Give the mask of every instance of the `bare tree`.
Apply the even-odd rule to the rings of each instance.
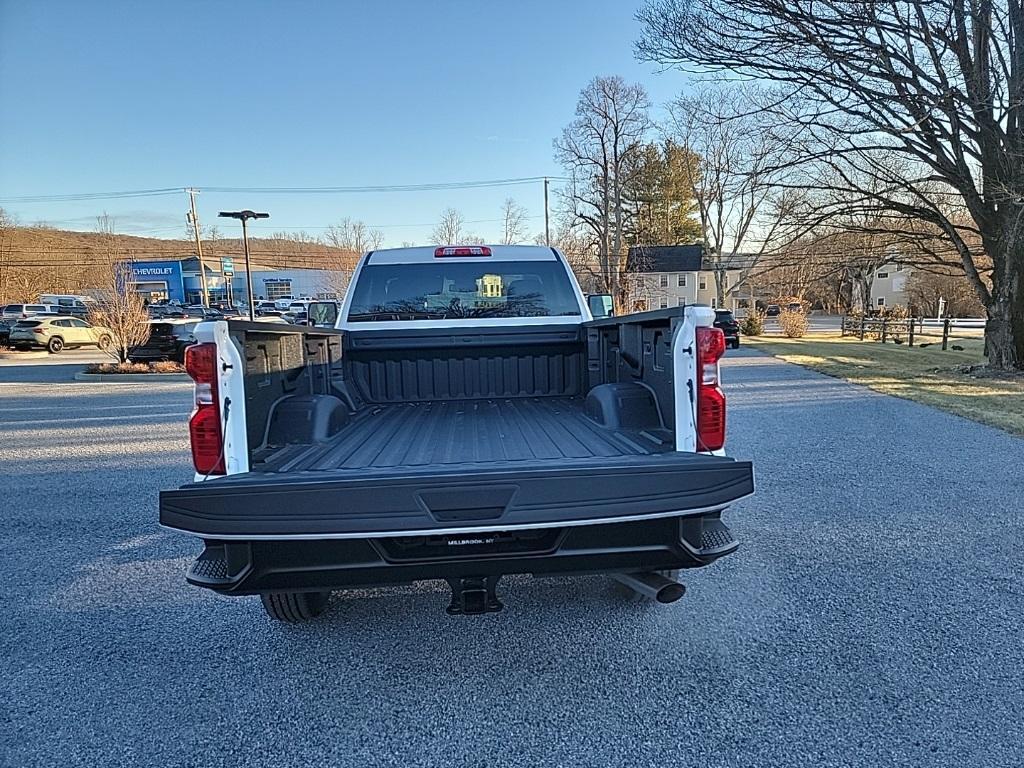
[[[590,230],[597,249],[604,289],[612,294],[619,310],[624,309],[623,275],[626,270],[626,213],[624,202],[631,171],[638,167],[631,159],[642,149],[643,140],[651,125],[649,114],[650,103],[646,91],[639,84],[628,84],[622,77],[596,77],[583,90],[577,103],[575,120],[563,130],[561,137],[554,142],[556,156],[568,172],[570,179],[564,192],[565,200],[574,220],[580,222]]]
[[[142,344],[148,339],[150,329],[143,296],[134,289],[131,261],[114,261],[109,266],[104,284],[99,286],[99,305],[90,315],[90,319],[94,325],[101,326],[110,330],[112,334],[112,341],[105,351],[120,362],[127,362],[132,348]]]
[[[338,224],[327,227],[323,240],[332,247],[360,254],[380,248],[384,239],[382,231],[370,227],[362,221],[345,217]]]
[[[448,245],[461,243],[465,234],[463,229],[465,221],[463,216],[456,208],[449,207],[442,212],[440,220],[434,229],[431,236],[435,244]]]
[[[701,88],[693,95],[679,97],[670,107],[670,121],[666,129],[687,154],[697,158],[697,162],[681,164],[681,173],[693,196],[704,242],[704,259],[714,274],[718,305],[724,307],[726,298],[743,285],[767,253],[777,249],[796,236],[792,192],[779,187],[787,172],[785,139],[771,123],[773,114],[755,108],[756,94],[748,88],[719,86]],[[736,271],[732,281],[728,280],[728,270]]]
[[[114,233],[114,219],[105,213],[97,218],[97,230],[102,235],[99,250],[106,263],[99,286],[98,307],[89,315],[93,324],[107,328],[112,332],[112,342],[105,350],[120,362],[127,362],[131,349],[145,342],[148,338],[150,329],[144,299],[135,287],[130,255],[124,251]]]
[[[525,239],[527,232],[527,210],[510,197],[504,201],[501,208],[503,231],[501,243],[508,245],[520,243]]]
[[[324,235],[323,242],[332,249],[323,260],[324,270],[321,291],[331,298],[342,298],[346,294],[355,265],[362,254],[380,248],[383,242],[383,232],[370,227],[362,221],[345,217],[337,224],[329,226]]]
[[[1024,143],[1024,33],[1020,0],[928,0],[863,3],[774,0],[650,0],[638,15],[645,30],[637,51],[643,59],[770,80],[778,89],[772,110],[803,130],[794,145],[804,162],[828,166],[846,196],[835,210],[864,209],[899,213],[911,220],[926,222],[940,230],[953,248],[987,312],[985,335],[988,364],[997,369],[1024,368],[1024,241],[1020,225],[1024,212],[1024,167],[1019,160]],[[992,264],[990,283],[982,275],[982,258]],[[960,207],[969,215],[966,223],[949,213]],[[979,245],[972,248],[969,233],[976,233]]]
[[[962,272],[950,270],[935,272],[917,269],[907,278],[906,291],[912,304],[916,306],[922,315],[937,317],[942,309],[948,317],[973,317],[980,316],[985,312],[973,288]]]
[[[11,246],[11,232],[14,222],[4,209],[0,208],[0,304],[5,304],[12,296],[11,288],[12,284],[14,267]]]
[[[592,240],[585,237],[578,226],[574,226],[574,222],[570,214],[564,214],[556,217],[553,223],[550,245],[562,252],[575,275],[583,291],[587,293],[598,293],[606,290],[599,263]],[[547,245],[546,233],[541,232],[534,236],[533,241],[535,245]]]

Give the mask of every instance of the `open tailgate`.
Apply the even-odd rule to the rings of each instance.
[[[456,465],[282,473],[249,472],[192,484],[159,494],[161,525],[209,539],[360,538],[569,526],[698,513],[720,509],[753,492],[752,463],[711,455],[674,452],[656,455]]]

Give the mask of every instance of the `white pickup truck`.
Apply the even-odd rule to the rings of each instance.
[[[203,540],[204,548],[187,573],[189,582],[227,595],[259,595],[270,617],[283,621],[304,621],[322,612],[332,591],[433,579],[446,580],[453,590],[449,614],[471,614],[501,609],[495,585],[504,574],[562,575],[608,573],[642,597],[672,603],[685,591],[675,578],[679,569],[705,566],[739,546],[721,518],[727,505],[754,492],[752,466],[724,456],[726,400],[719,386],[719,360],[726,346],[711,309],[690,306],[594,320],[564,256],[555,249],[536,246],[446,246],[372,251],[361,258],[343,306],[312,304],[309,316],[330,322],[326,328],[225,321],[203,322],[196,329],[197,344],[186,351],[186,368],[195,382],[195,409],[189,421],[196,482],[160,494],[160,524]]]

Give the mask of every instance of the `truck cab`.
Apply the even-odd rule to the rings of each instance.
[[[333,328],[281,326],[234,321],[203,322],[196,329],[197,344],[186,351],[186,368],[196,384],[196,405],[190,423],[196,482],[160,494],[160,524],[202,540],[203,550],[186,575],[191,583],[225,594],[259,595],[269,616],[284,621],[308,620],[323,610],[332,591],[441,578],[451,586],[450,614],[474,614],[501,609],[496,583],[505,574],[561,575],[607,573],[644,598],[668,603],[682,595],[677,570],[707,565],[738,547],[721,514],[731,503],[754,492],[751,465],[724,456],[726,401],[719,385],[718,362],[726,345],[710,309],[682,307],[595,320],[564,256],[552,247],[472,245],[377,250],[362,256]]]

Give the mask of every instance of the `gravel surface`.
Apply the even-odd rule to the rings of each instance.
[[[671,607],[619,603],[605,578],[503,581],[504,613],[470,618],[445,616],[446,591],[433,584],[339,596],[320,622],[295,628],[270,624],[255,598],[226,599],[186,585],[183,572],[199,544],[156,528],[156,491],[190,480],[185,429],[191,394],[187,384],[117,385],[24,383],[0,385],[0,522],[0,576],[7,593],[0,628],[0,766],[692,766],[1020,766],[1024,741],[1024,675],[1022,671],[1024,440],[925,407],[880,395],[746,350],[729,354],[730,453],[756,461],[759,492],[727,514],[743,548],[714,566],[687,574],[688,595]]]

